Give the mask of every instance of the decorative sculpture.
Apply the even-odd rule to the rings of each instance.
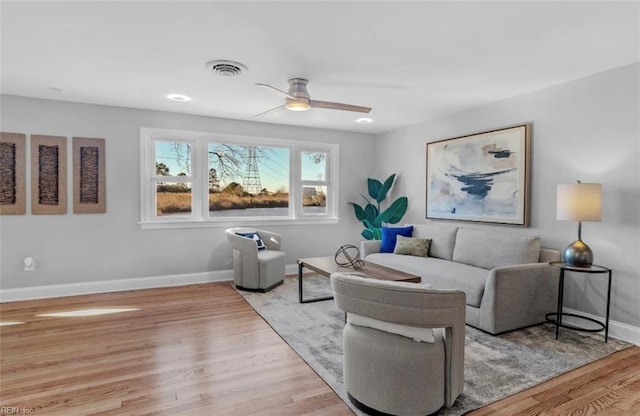
[[[334,258],[336,263],[341,267],[352,267],[356,270],[360,270],[364,267],[365,263],[364,261],[360,259],[360,252],[358,248],[353,245],[349,244],[340,246],[336,252]]]

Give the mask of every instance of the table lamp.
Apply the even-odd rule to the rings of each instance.
[[[557,188],[557,220],[561,220],[578,221],[578,239],[568,246],[563,253],[563,260],[568,266],[589,268],[593,263],[593,253],[589,246],[582,241],[581,236],[582,221],[600,222],[601,218],[602,184],[593,183],[583,183],[579,182],[572,184],[560,184]]]

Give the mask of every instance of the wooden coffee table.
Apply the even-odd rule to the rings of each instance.
[[[299,303],[308,303],[334,299],[330,296],[308,299],[304,299],[303,294],[303,268],[307,268],[314,271],[323,276],[328,277],[335,272],[357,272],[362,273],[368,278],[391,281],[400,281],[416,283],[421,283],[421,278],[419,276],[367,262],[364,267],[358,270],[351,268],[341,267],[335,263],[334,257],[330,256],[326,257],[303,258],[297,260],[298,266]]]

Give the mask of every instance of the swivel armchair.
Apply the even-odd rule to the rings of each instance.
[[[269,231],[251,228],[238,227],[225,230],[226,237],[233,250],[234,283],[237,288],[250,291],[266,292],[282,284],[285,276],[285,259],[286,255],[282,250],[282,239],[280,235]]]
[[[358,408],[370,414],[413,415],[427,415],[436,412],[443,406],[450,407],[462,392],[464,384],[465,294],[461,290],[447,291],[432,290],[420,284],[377,280],[347,273],[333,273],[330,279],[337,307],[347,313],[347,323],[344,328],[344,379],[350,401]]]

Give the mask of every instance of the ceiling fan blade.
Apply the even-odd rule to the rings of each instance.
[[[360,106],[341,103],[323,101],[311,100],[309,102],[311,108],[319,108],[341,110],[346,111],[350,111],[364,113],[369,113],[372,109],[369,107]]]
[[[268,84],[260,83],[256,83],[256,85],[270,88],[290,98],[294,99],[297,98],[291,95],[287,92],[283,91]]]
[[[270,114],[284,109],[285,107],[283,104],[282,106],[276,107],[271,109],[255,115],[254,117],[257,117]]]

